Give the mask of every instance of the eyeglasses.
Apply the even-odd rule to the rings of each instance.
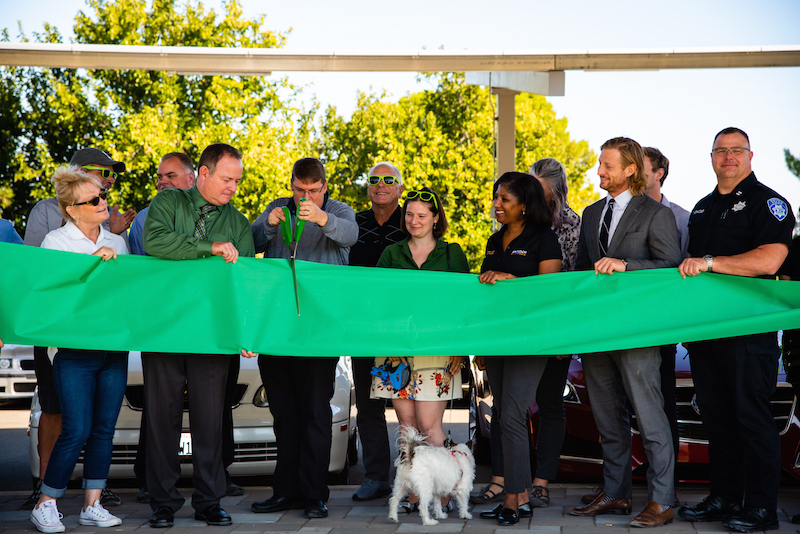
[[[101,167],[93,166],[84,166],[81,168],[88,170],[92,170],[101,171],[100,175],[104,178],[108,178],[110,175],[114,179],[118,178],[118,173],[112,170]]]
[[[322,192],[325,186],[321,187],[312,189],[305,189],[297,187],[292,183],[292,190],[303,194],[309,196],[316,195]]]
[[[740,156],[745,153],[750,151],[750,149],[745,147],[720,147],[712,150],[712,154],[716,156],[726,156],[729,152],[736,156]]]
[[[107,190],[103,190],[99,195],[87,201],[73,204],[73,206],[78,206],[90,204],[97,207],[101,199],[106,201],[108,193]]]
[[[381,179],[385,185],[392,185],[396,183],[400,183],[399,178],[390,175],[388,176],[369,176],[368,181],[370,185],[377,185],[380,183]]]
[[[433,193],[426,191],[409,191],[406,196],[406,200],[414,200],[418,198],[425,202],[433,202],[434,208],[438,210],[438,205],[436,197]]]

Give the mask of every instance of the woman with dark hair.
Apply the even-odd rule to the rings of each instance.
[[[31,515],[31,520],[40,532],[63,532],[65,528],[55,501],[64,494],[82,448],[84,452],[83,487],[85,491],[84,504],[79,517],[80,525],[109,527],[121,524],[121,520],[107,511],[100,503],[101,493],[105,486],[112,455],[112,440],[126,385],[128,352],[59,348],[53,358],[53,375],[62,413],[61,433],[52,452],[41,487],[41,496]],[[118,254],[129,254],[124,238],[106,231],[100,224],[109,217],[105,191],[98,179],[74,166],[57,168],[53,178],[59,210],[67,222],[64,226],[48,233],[41,244],[42,248],[100,256],[104,262],[116,258]]]
[[[489,238],[479,279],[481,283],[491,284],[519,277],[555,273],[561,270],[562,253],[556,235],[551,228],[553,217],[541,185],[532,175],[516,172],[504,173],[494,186],[494,208],[497,221],[503,225],[500,230]],[[498,466],[493,459],[493,476],[502,476],[505,492],[503,503],[491,510],[481,512],[481,518],[496,518],[500,525],[512,525],[518,523],[520,516],[529,517],[533,515],[528,492],[532,485],[528,448],[527,411],[535,395],[549,358],[533,356],[485,357],[484,362],[494,401],[492,427],[499,424],[502,453]]]
[[[426,436],[428,444],[440,447],[444,445],[443,415],[448,401],[461,397],[461,368],[465,359],[460,356],[416,356],[405,358],[376,358],[375,365],[406,363],[410,368],[410,379],[405,387],[395,390],[388,378],[373,378],[372,397],[391,399],[400,424],[413,427]],[[447,229],[447,219],[438,195],[426,186],[421,189],[408,192],[402,209],[401,228],[407,238],[387,247],[378,262],[377,267],[468,273],[470,269],[466,256],[458,244],[445,242],[442,238]],[[416,508],[416,496],[410,496],[408,501],[401,503],[405,511],[410,512]]]

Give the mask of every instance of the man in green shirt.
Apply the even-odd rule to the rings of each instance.
[[[226,480],[222,457],[222,424],[225,387],[231,355],[144,353],[142,359],[146,403],[151,409],[146,410],[146,483],[154,513],[150,519],[150,527],[172,527],[175,513],[185,502],[176,485],[181,473],[178,452],[183,407],[184,387],[188,392],[191,428],[194,493],[192,499],[196,519],[212,525],[231,525],[231,518],[220,506],[220,500],[226,493]],[[218,143],[207,147],[200,156],[197,185],[190,190],[164,189],[151,201],[143,232],[143,247],[148,255],[170,260],[189,260],[219,256],[229,263],[235,264],[239,256],[254,257],[255,251],[251,228],[245,216],[229,204],[242,178],[241,153],[230,145]],[[202,291],[195,298],[202,299]]]

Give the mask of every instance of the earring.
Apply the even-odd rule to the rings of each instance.
[[[436,228],[437,223],[435,221],[433,224],[433,229],[437,229]]]
[[[524,216],[526,215],[526,211],[524,209],[522,212],[523,217]]]

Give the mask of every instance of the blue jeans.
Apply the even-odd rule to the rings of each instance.
[[[53,450],[41,488],[43,494],[55,498],[63,496],[80,453],[84,449],[83,489],[101,489],[105,487],[112,456],[112,440],[127,381],[127,352],[113,352],[70,349],[59,349],[53,363],[54,380],[62,411],[62,430]]]

